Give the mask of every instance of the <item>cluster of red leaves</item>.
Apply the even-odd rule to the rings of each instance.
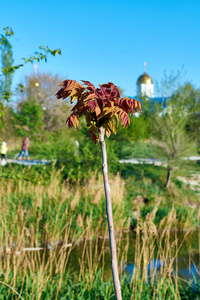
[[[126,97],[124,98],[120,98],[120,94],[117,88],[114,84],[110,82],[106,84],[99,85],[99,88],[95,88],[93,84],[88,81],[82,81],[85,87],[81,84],[74,80],[66,80],[62,82],[60,90],[56,93],[57,99],[64,99],[71,96],[71,103],[77,99],[77,103],[75,105],[72,110],[72,114],[68,118],[66,122],[70,128],[78,126],[80,118],[85,115],[88,128],[91,135],[95,144],[98,140],[99,128],[104,127],[108,138],[113,131],[116,135],[116,128],[121,120],[123,126],[126,127],[129,125],[130,121],[128,113],[130,114],[134,114],[136,110],[141,112],[141,105],[137,100]]]

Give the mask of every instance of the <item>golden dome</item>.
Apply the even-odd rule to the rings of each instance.
[[[138,79],[137,81],[137,85],[142,84],[153,84],[153,82],[151,78],[147,73],[143,73]]]

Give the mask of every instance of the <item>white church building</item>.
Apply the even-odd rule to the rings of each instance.
[[[150,98],[154,98],[154,87],[152,78],[146,73],[146,63],[144,63],[144,73],[138,78],[136,83],[137,89],[137,96],[138,98],[146,96],[146,97]]]

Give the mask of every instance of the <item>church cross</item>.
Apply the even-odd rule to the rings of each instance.
[[[38,65],[36,63],[33,67],[34,69],[34,73],[37,74]]]
[[[146,73],[146,67],[147,63],[145,61],[144,63],[144,73]]]

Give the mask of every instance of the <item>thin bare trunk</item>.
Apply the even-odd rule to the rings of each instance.
[[[115,238],[114,231],[113,217],[112,210],[111,195],[111,191],[108,178],[108,173],[107,156],[105,143],[104,138],[105,129],[101,127],[99,130],[100,135],[100,143],[102,154],[102,166],[103,172],[104,184],[106,203],[106,208],[108,224],[111,255],[111,264],[113,279],[115,291],[116,298],[117,300],[121,300],[122,299],[121,292],[121,288],[119,278],[118,268],[117,255],[117,251]]]
[[[169,167],[167,177],[166,188],[168,188],[170,184],[171,176],[172,169],[170,168]]]

